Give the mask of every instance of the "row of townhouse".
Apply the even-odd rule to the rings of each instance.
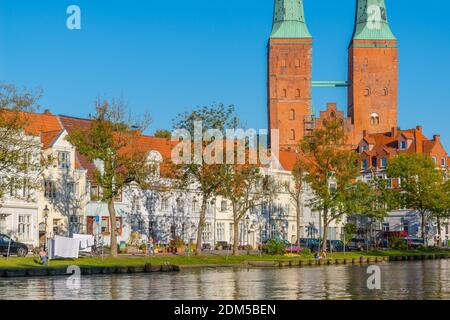
[[[390,132],[371,134],[364,132],[363,137],[357,148],[360,155],[361,177],[362,181],[369,181],[377,176],[388,180],[391,187],[394,188],[398,187],[400,183],[399,179],[388,177],[386,173],[387,164],[389,159],[398,155],[405,154],[422,154],[431,157],[436,165],[436,170],[449,171],[450,158],[447,153],[441,142],[440,135],[434,135],[431,140],[424,135],[422,126],[417,126],[416,128],[404,130],[397,128],[392,128]],[[421,237],[421,226],[422,222],[419,214],[413,210],[405,208],[388,213],[387,218],[382,222],[375,222],[370,226],[377,232],[387,232],[391,231],[408,233],[410,236]],[[426,219],[425,231],[430,244],[436,243],[439,235],[446,244],[450,239],[450,221],[446,220],[442,221],[441,230],[438,230],[437,221],[432,219]],[[359,219],[358,226],[362,229],[367,229],[369,220]]]
[[[101,167],[101,163],[87,161],[66,139],[71,130],[89,125],[89,120],[63,116],[56,116],[47,111],[41,114],[30,114],[29,124],[26,129],[26,134],[40,141],[40,147],[35,152],[35,160],[39,161],[40,157],[48,161],[41,175],[42,188],[28,191],[33,195],[27,198],[14,196],[16,192],[21,192],[19,186],[0,201],[0,233],[9,234],[21,241],[35,247],[43,244],[47,238],[57,235],[69,236],[74,233],[102,235],[108,245],[111,225],[107,205],[100,201],[102,191],[92,179],[93,170]],[[201,195],[194,186],[187,190],[173,190],[165,192],[157,192],[153,190],[141,190],[137,185],[131,184],[115,199],[117,221],[118,241],[128,243],[132,234],[139,234],[144,238],[152,235],[160,244],[166,244],[174,239],[181,238],[186,242],[195,241],[200,213]],[[272,202],[250,210],[239,226],[239,244],[255,247],[270,237],[278,236],[294,243],[298,231],[302,237],[317,238],[321,233],[320,213],[313,212],[303,203],[301,222],[297,227],[296,207],[287,191],[280,190]],[[220,243],[233,243],[233,222],[230,201],[218,197],[209,201],[206,218],[206,223],[202,233],[203,241],[213,247]],[[140,136],[140,146],[148,152],[148,159],[159,169],[164,159],[170,158],[173,144],[168,140],[147,136]],[[274,175],[279,181],[288,181],[292,179],[290,172],[295,162],[296,153],[281,151],[278,159],[274,157],[270,165],[262,169],[265,174]],[[332,225],[330,229],[331,239],[339,239],[342,229],[342,225]],[[155,171],[155,178],[169,184],[172,182],[165,177],[164,168]],[[310,192],[306,186],[304,200]]]
[[[108,244],[111,225],[106,204],[100,201],[102,190],[93,182],[92,173],[95,168],[101,168],[101,164],[88,162],[65,138],[75,128],[89,125],[89,120],[51,114],[46,111],[42,114],[32,114],[25,134],[40,142],[40,147],[33,154],[33,161],[38,161],[41,157],[49,161],[42,173],[42,188],[35,190],[27,188],[25,183],[10,190],[1,202],[0,211],[0,233],[9,234],[31,246],[43,245],[46,238],[56,235],[70,235],[74,233],[84,233],[103,236]],[[175,239],[181,238],[184,242],[195,241],[200,213],[201,195],[194,186],[187,190],[173,190],[166,192],[139,189],[137,185],[130,184],[115,201],[117,219],[118,241],[128,243],[132,234],[139,234],[144,238],[152,235],[160,244],[166,244]],[[249,245],[255,248],[266,239],[277,236],[294,243],[299,231],[301,238],[319,238],[323,233],[320,212],[312,211],[306,204],[311,194],[309,187],[304,186],[300,225],[297,225],[296,204],[287,190],[280,189],[273,201],[250,210],[239,226],[239,242],[242,246]],[[431,141],[423,135],[421,127],[409,130],[394,129],[390,132],[382,134],[365,134],[358,147],[361,159],[361,179],[368,181],[374,174],[387,178],[385,171],[388,158],[403,153],[419,152],[430,155],[435,161],[438,168],[447,169],[449,158],[437,135]],[[233,224],[231,204],[228,200],[218,197],[209,201],[205,226],[202,234],[203,242],[214,248],[218,243],[233,243]],[[360,230],[370,231],[373,236],[383,231],[405,231],[412,236],[419,236],[421,222],[417,212],[405,209],[391,212],[384,221],[379,222],[368,219],[353,219]],[[271,164],[263,168],[263,174],[275,176],[277,180],[292,183],[291,171],[296,161],[296,153],[291,151],[280,151],[278,158],[273,157]],[[170,158],[173,144],[168,140],[147,136],[140,136],[140,146],[148,151],[148,158],[158,169],[164,159]],[[345,221],[338,221],[329,228],[330,239],[341,239]],[[428,221],[426,228],[431,240],[438,233],[435,221]],[[169,184],[173,183],[165,177],[164,168],[155,171],[155,178]],[[443,221],[441,230],[444,240],[449,239],[449,221]],[[394,180],[391,185],[395,186],[399,182]],[[18,180],[27,181],[26,176]],[[29,172],[30,176],[37,173]]]

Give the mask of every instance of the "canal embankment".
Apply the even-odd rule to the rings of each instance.
[[[176,272],[187,269],[228,268],[287,268],[316,267],[334,265],[355,265],[394,262],[404,262],[422,260],[450,259],[450,251],[440,252],[426,252],[414,250],[416,251],[398,251],[363,253],[336,253],[325,259],[315,259],[311,256],[273,256],[269,255],[233,256],[193,256],[139,257],[95,258],[91,257],[71,260],[52,260],[49,265],[41,266],[35,258],[12,258],[0,260],[0,277],[32,277],[61,276],[73,273],[73,266],[79,267],[79,273],[83,275],[126,274],[164,272]]]

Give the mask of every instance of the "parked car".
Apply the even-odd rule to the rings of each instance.
[[[347,244],[347,248],[348,246],[349,251],[362,251],[365,249],[366,245],[366,241],[365,239],[361,239],[355,238],[351,240]]]
[[[407,243],[408,248],[412,249],[421,248],[425,246],[425,242],[423,238],[411,237],[409,236],[402,239]]]
[[[319,249],[319,242],[317,239],[309,238],[301,238],[300,241],[300,246],[306,248],[310,249],[312,251],[318,251]]]
[[[6,257],[8,254],[8,247],[9,249],[9,254],[12,255],[16,255],[20,257],[25,257],[28,253],[28,249],[27,245],[13,240],[8,236],[3,234],[0,234],[0,255],[2,255]]]
[[[342,252],[344,251],[344,247],[345,247],[345,251],[351,251],[348,245],[344,245],[344,243],[340,240],[330,240],[328,241],[327,242],[327,251]]]

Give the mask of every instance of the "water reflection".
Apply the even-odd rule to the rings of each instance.
[[[45,278],[34,278],[0,279],[0,299],[129,299],[133,300],[150,299],[227,299],[358,299],[450,299],[450,263],[448,260],[420,261],[404,263],[381,264],[382,290],[367,290],[367,266],[331,266],[315,268],[272,269],[210,269],[187,271],[176,273],[157,273],[153,274],[82,276],[79,290],[69,290],[66,284],[67,277]]]

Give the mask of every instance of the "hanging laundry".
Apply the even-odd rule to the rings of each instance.
[[[51,239],[48,246],[49,250],[49,259],[68,258],[78,258],[79,254],[80,240],[76,239],[58,236],[55,236],[54,239]]]

